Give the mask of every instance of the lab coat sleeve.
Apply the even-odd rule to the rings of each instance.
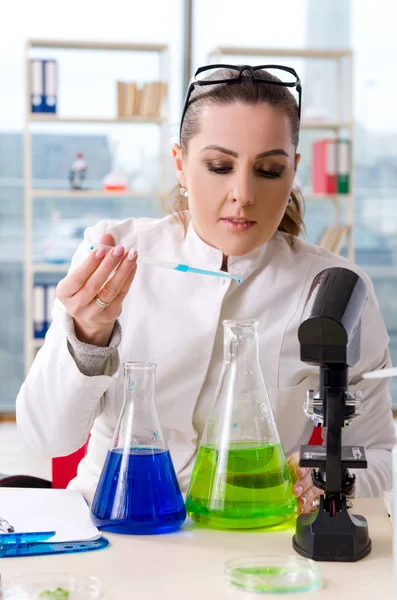
[[[105,374],[98,376],[86,376],[80,372],[68,348],[65,324],[65,307],[56,299],[53,312],[53,320],[45,339],[45,343],[39,351],[17,397],[16,406],[17,427],[27,444],[35,452],[50,457],[68,455],[81,447],[86,441],[94,420],[102,411],[101,399],[106,391],[114,384],[114,380],[108,373],[114,372],[114,361],[118,362],[118,351],[112,354],[106,367]],[[85,233],[85,241],[80,244],[72,260],[70,271],[83,262],[87,255],[87,241],[97,241],[102,234],[109,230],[108,222],[100,222],[95,227],[87,229]]]
[[[350,371],[349,391],[353,393],[358,391],[362,392],[363,406],[363,414],[356,417],[351,425],[343,429],[342,439],[344,445],[361,445],[365,447],[368,464],[367,469],[353,471],[356,475],[356,489],[355,496],[360,497],[382,497],[384,490],[391,490],[392,456],[391,452],[396,442],[396,438],[391,406],[391,397],[389,391],[389,379],[367,380],[361,376],[365,372],[389,367],[391,363],[388,347],[389,340],[384,323],[378,308],[371,281],[360,273],[366,283],[369,294],[368,300],[362,316],[360,361]]]

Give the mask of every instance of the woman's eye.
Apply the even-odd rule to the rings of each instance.
[[[257,172],[261,177],[268,178],[278,178],[281,176],[281,172],[279,171],[271,171],[260,169],[258,169]]]
[[[228,165],[219,165],[207,164],[207,169],[211,172],[212,172],[220,174],[226,174],[232,171],[232,167]]]

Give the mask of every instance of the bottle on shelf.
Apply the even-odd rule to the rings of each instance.
[[[87,164],[82,153],[78,152],[76,155],[75,159],[71,165],[69,171],[69,179],[71,188],[77,190],[82,189],[87,175]]]
[[[120,191],[120,192],[128,190],[128,181],[126,177],[116,165],[116,157],[118,145],[118,142],[113,142],[112,145],[111,158],[112,166],[111,171],[107,174],[103,180],[103,189],[107,191]]]

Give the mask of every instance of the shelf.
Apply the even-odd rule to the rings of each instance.
[[[96,117],[92,118],[88,117],[60,117],[56,115],[43,113],[32,113],[28,118],[28,122],[53,123],[92,123],[123,124],[153,124],[160,125],[165,121],[160,117],[146,117],[142,116],[106,118]],[[347,121],[335,122],[307,121],[301,123],[301,129],[321,130],[328,129],[338,130],[339,129],[349,128],[353,126],[352,122]]]
[[[24,140],[24,181],[25,185],[24,202],[25,227],[24,300],[24,354],[25,374],[27,374],[37,349],[42,346],[43,340],[33,338],[34,304],[33,292],[35,279],[58,280],[65,277],[70,267],[68,252],[63,253],[59,252],[60,257],[65,256],[68,262],[62,263],[44,262],[46,254],[36,256],[38,261],[34,263],[33,240],[33,219],[34,213],[35,199],[53,199],[60,204],[69,201],[84,201],[88,203],[102,203],[102,199],[117,200],[118,206],[129,199],[132,205],[156,202],[163,199],[169,191],[165,189],[167,175],[165,159],[161,153],[161,146],[165,128],[168,124],[167,109],[152,112],[154,116],[142,115],[118,116],[117,105],[107,112],[82,109],[71,114],[67,111],[54,113],[41,113],[31,112],[31,87],[30,59],[55,54],[56,59],[62,61],[64,56],[71,51],[77,56],[87,50],[97,61],[104,56],[103,52],[113,52],[113,56],[120,56],[122,52],[130,52],[129,56],[138,64],[144,55],[155,59],[156,69],[169,84],[169,46],[165,43],[133,43],[128,41],[61,39],[37,37],[26,40],[25,49],[25,91],[26,89]],[[110,131],[116,125],[154,125],[161,135],[157,136],[160,146],[160,172],[156,190],[139,192],[134,187],[135,182],[131,180],[131,189],[124,191],[110,191],[102,189],[87,189],[91,186],[100,188],[102,182],[89,179],[85,180],[86,188],[79,190],[70,189],[68,177],[44,181],[32,178],[32,146],[31,139],[35,132],[52,128],[63,130],[63,124],[69,124],[68,132],[102,130]],[[154,75],[148,74],[148,80],[152,80]]]
[[[133,116],[131,117],[111,117],[107,118],[95,117],[61,117],[55,114],[39,113],[31,113],[26,120],[29,122],[54,123],[97,123],[120,124],[161,124],[166,121],[160,117]]]
[[[328,200],[332,201],[349,200],[352,198],[352,194],[337,194],[339,193],[331,194],[321,194],[301,191],[301,192],[303,196],[304,200]]]
[[[322,130],[329,129],[336,130],[349,128],[353,127],[353,123],[348,121],[337,122],[317,121],[309,122],[311,121],[303,121],[301,124],[301,129],[314,130]]]
[[[71,263],[62,263],[58,264],[48,263],[33,263],[31,268],[33,273],[55,273],[64,274],[68,272]]]
[[[59,40],[43,39],[29,39],[27,42],[27,48],[51,48],[55,49],[88,50],[121,51],[154,52],[160,52],[165,50],[169,47],[165,44],[125,43],[102,42],[88,41]]]
[[[230,56],[257,56],[290,57],[307,58],[330,59],[339,59],[346,56],[352,56],[352,51],[348,49],[337,49],[333,50],[319,49],[308,49],[268,48],[232,47],[217,47],[210,52],[210,55],[220,54]]]
[[[150,192],[139,192],[130,190],[125,192],[100,190],[91,189],[87,190],[55,189],[34,189],[29,191],[31,198],[43,198],[47,197],[56,198],[79,199],[84,198],[105,198],[135,199],[156,198],[160,198],[165,194],[158,191]]]

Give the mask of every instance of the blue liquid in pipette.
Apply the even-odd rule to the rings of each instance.
[[[116,533],[133,534],[153,534],[171,532],[179,529],[185,520],[186,514],[184,503],[169,452],[156,448],[143,447],[132,448],[123,456],[123,449],[119,449],[108,452],[103,474],[100,480],[91,508],[93,520],[97,527]]]

